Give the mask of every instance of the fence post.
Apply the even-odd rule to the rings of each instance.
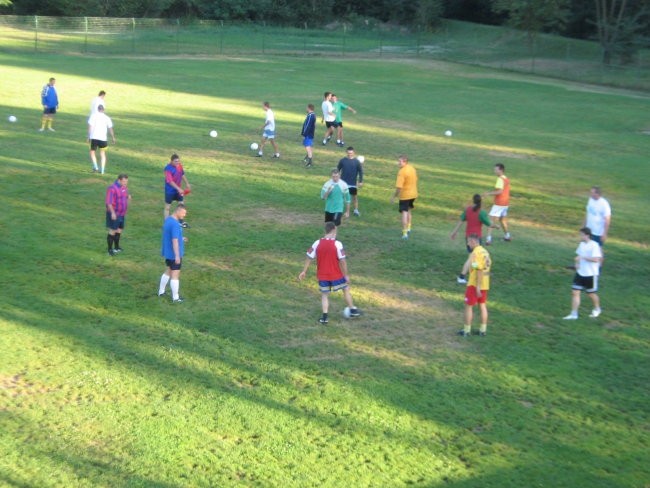
[[[38,16],[34,16],[35,33],[34,44],[34,49],[36,53],[38,50]]]
[[[179,44],[180,24],[180,19],[176,19],[176,53],[179,54],[180,52]]]
[[[220,54],[223,54],[223,46],[224,28],[224,24],[223,20],[221,20],[220,39]]]
[[[132,53],[135,53],[135,35],[136,23],[135,18],[132,18]]]
[[[87,53],[88,39],[88,18],[86,17],[84,17],[85,34],[84,37],[84,53]]]
[[[346,40],[347,28],[347,24],[345,23],[343,23],[343,34],[342,39],[341,54],[343,58],[345,56],[346,46]]]

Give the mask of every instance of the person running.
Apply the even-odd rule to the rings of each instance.
[[[275,150],[273,158],[279,158],[280,156],[278,146],[275,140],[275,120],[274,113],[270,106],[269,102],[263,102],[263,108],[266,114],[264,123],[261,128],[262,132],[262,138],[259,147],[257,157],[263,157],[263,149],[266,143],[270,142]]]
[[[331,171],[331,177],[323,186],[320,193],[321,199],[325,200],[325,222],[333,221],[337,227],[341,224],[341,217],[349,218],[350,206],[350,194],[348,186],[345,182],[341,180],[339,170],[335,168]]]
[[[313,141],[315,136],[316,118],[314,111],[314,104],[307,104],[307,114],[302,127],[301,136],[303,136],[303,145],[306,151],[306,155],[303,162],[307,168],[311,168],[313,164]]]
[[[105,114],[103,105],[99,105],[96,113],[91,116],[88,121],[88,140],[90,144],[90,157],[93,167],[93,173],[99,171],[96,154],[98,148],[100,152],[101,175],[105,174],[106,159],[107,161],[106,152],[108,145],[108,133],[110,133],[114,145],[116,142],[113,126],[111,118]]]
[[[498,218],[500,226],[504,233],[504,241],[508,242],[511,241],[511,236],[508,230],[507,218],[510,200],[510,180],[505,174],[505,165],[498,163],[494,166],[494,171],[497,176],[494,190],[484,193],[484,196],[494,196],[494,204],[490,211],[489,216],[493,218]],[[486,245],[492,244],[492,227],[497,228],[499,226],[493,225],[488,230],[488,234],[486,238]]]
[[[337,169],[339,170],[342,180],[347,183],[352,200],[353,208],[353,215],[360,216],[360,213],[358,207],[358,191],[363,185],[363,166],[357,158],[355,154],[354,148],[351,146],[346,149],[346,157],[341,159],[338,164]]]
[[[593,306],[592,312],[588,317],[595,318],[601,315],[601,310],[599,297],[597,293],[598,289],[598,278],[603,254],[600,246],[596,241],[592,240],[591,230],[587,227],[583,227],[580,231],[580,242],[576,250],[575,263],[575,273],[572,285],[572,291],[571,310],[570,314],[564,317],[564,320],[577,320],[581,299],[581,292],[585,291],[591,299]]]
[[[335,222],[325,222],[325,236],[314,242],[308,250],[303,270],[299,273],[298,280],[303,280],[312,261],[317,259],[317,278],[321,295],[322,314],[318,321],[324,325],[328,323],[329,301],[329,294],[333,291],[343,290],[345,301],[350,310],[350,317],[357,317],[361,315],[361,311],[354,305],[350,290],[350,281],[344,248],[342,243],[336,239],[337,229]]]
[[[412,210],[414,207],[414,200],[418,197],[417,184],[417,173],[414,167],[409,163],[406,155],[401,155],[398,159],[398,163],[399,169],[396,180],[396,187],[395,192],[390,201],[393,203],[396,198],[400,199],[398,209],[401,215],[402,233],[402,239],[407,240],[411,232],[412,220]]]
[[[469,274],[465,295],[464,318],[464,328],[459,331],[458,335],[466,337],[470,336],[473,318],[473,307],[479,304],[480,314],[480,323],[479,336],[485,336],[487,331],[488,312],[487,305],[488,293],[490,286],[491,259],[487,250],[480,245],[479,237],[475,234],[471,234],[467,239],[471,252],[463,267],[463,274]]]
[[[120,174],[112,185],[108,187],[105,200],[106,210],[106,226],[108,230],[107,241],[108,253],[111,257],[124,250],[120,246],[121,234],[125,227],[125,219],[131,197],[128,191],[128,174]]]
[[[183,235],[183,228],[180,222],[185,218],[187,211],[185,205],[179,202],[173,213],[165,219],[162,232],[162,247],[161,254],[165,260],[167,267],[160,280],[159,287],[158,296],[165,296],[167,284],[170,285],[172,296],[172,303],[181,303],[185,300],[179,295],[180,279],[180,275],[184,253],[184,245],[187,240]]]
[[[337,96],[334,94],[332,94],[332,105],[334,110],[337,134],[336,142],[338,146],[343,147],[346,145],[343,139],[343,131],[342,110],[349,110],[355,114],[357,113],[355,109],[348,105],[338,100]]]
[[[332,98],[332,92],[324,92],[324,99],[321,106],[322,110],[322,120],[326,125],[326,132],[322,142],[323,146],[327,144],[331,138],[336,127],[336,118],[331,100]]]
[[[164,216],[165,220],[170,214],[170,208],[173,201],[180,203],[184,202],[184,197],[191,191],[191,187],[185,174],[180,158],[177,154],[172,154],[170,161],[164,168],[165,183],[164,185],[165,195]],[[182,226],[188,228],[188,224],[181,219]],[[181,186],[185,184],[185,189]]]
[[[52,126],[55,114],[56,114],[59,104],[57,92],[55,86],[56,81],[53,77],[49,79],[49,82],[43,88],[41,92],[41,104],[43,107],[43,113],[41,121],[41,127],[38,132],[43,132],[46,128],[50,131],[54,132],[55,130]]]
[[[491,226],[491,222],[486,211],[481,209],[482,199],[480,194],[473,195],[473,205],[468,206],[461,215],[459,221],[451,232],[450,239],[455,240],[457,233],[463,222],[466,222],[465,236],[466,240],[467,251],[472,252],[468,240],[469,236],[475,233],[479,238],[479,242],[482,246],[482,225]],[[466,275],[462,273],[457,276],[457,283],[463,284],[467,283]]]

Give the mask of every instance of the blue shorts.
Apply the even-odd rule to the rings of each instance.
[[[174,201],[178,201],[179,203],[184,201],[184,196],[178,192],[176,191],[173,193],[165,193],[165,202],[166,204],[170,204]]]
[[[328,280],[318,280],[319,286],[319,290],[324,293],[327,293],[333,291],[337,291],[342,290],[348,287],[348,285],[345,278],[340,278],[342,279],[332,281]]]
[[[48,108],[44,108],[43,114],[49,115],[53,115],[56,114],[56,107],[46,107]]]
[[[106,214],[106,227],[111,230],[124,229],[125,225],[125,216],[117,216],[116,220],[111,220],[111,213],[107,211]]]
[[[306,147],[312,147],[313,145],[313,137],[307,137],[305,136],[303,140],[303,146]]]
[[[275,131],[268,130],[264,130],[262,136],[266,139],[274,139],[275,137]]]
[[[170,270],[180,270],[182,266],[182,259],[181,257],[181,262],[176,264],[175,259],[165,259],[165,262],[167,266]]]

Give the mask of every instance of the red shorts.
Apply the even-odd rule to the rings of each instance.
[[[487,296],[489,290],[482,290],[480,299],[476,296],[476,286],[469,286],[466,288],[465,299],[465,304],[469,306],[473,306],[477,304],[482,304],[487,302]]]

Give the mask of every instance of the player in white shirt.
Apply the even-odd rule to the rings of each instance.
[[[101,105],[106,109],[105,97],[106,93],[104,90],[101,90],[98,95],[98,96],[93,99],[91,103],[90,116],[92,116],[96,113],[97,113],[99,105]]]
[[[572,285],[572,302],[571,313],[563,318],[566,320],[576,320],[578,317],[578,311],[581,299],[581,291],[585,291],[589,296],[593,303],[593,309],[590,315],[593,319],[601,314],[600,301],[597,293],[598,289],[598,278],[603,254],[599,244],[591,238],[591,230],[587,227],[580,229],[580,235],[581,241],[576,251],[575,264],[576,273]]]
[[[263,133],[258,152],[257,157],[263,157],[263,149],[266,143],[270,142],[274,149],[274,153],[273,158],[280,158],[279,148],[275,140],[275,121],[274,112],[271,110],[269,102],[263,102],[263,109],[266,111],[265,122],[261,129]]]
[[[105,174],[106,158],[106,151],[108,144],[108,133],[110,133],[114,144],[116,140],[114,133],[112,120],[104,112],[104,106],[99,104],[97,112],[88,119],[88,140],[90,143],[90,156],[93,167],[93,172],[99,171],[96,155],[96,151],[99,147],[101,162],[101,174]]]
[[[603,197],[600,187],[595,186],[590,189],[590,196],[586,208],[586,216],[584,222],[584,226],[592,230],[592,239],[602,246],[607,238],[608,233],[611,220],[611,208],[609,202]]]
[[[324,92],[324,99],[322,103],[322,120],[326,125],[326,132],[322,144],[326,145],[331,138],[333,133],[337,126],[336,121],[336,117],[333,105],[331,101],[332,97],[332,92]]]

